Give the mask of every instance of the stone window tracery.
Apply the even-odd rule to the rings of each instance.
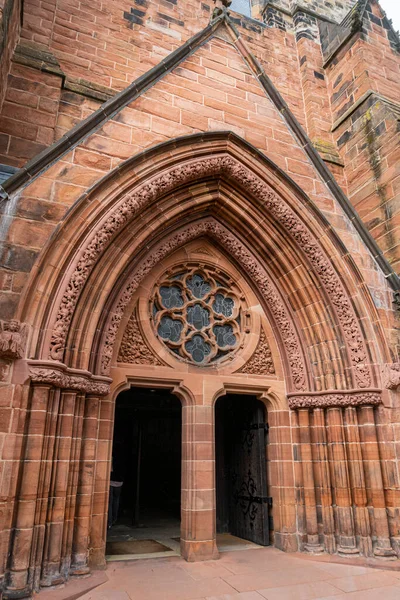
[[[197,266],[188,266],[168,272],[155,288],[151,304],[151,315],[155,332],[157,336],[176,357],[200,366],[206,366],[232,357],[233,353],[242,345],[245,315],[244,297],[226,274],[211,267]]]

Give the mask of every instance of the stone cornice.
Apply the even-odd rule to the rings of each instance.
[[[305,394],[288,394],[288,400],[289,406],[292,410],[304,408],[325,408],[346,407],[369,406],[376,406],[382,404],[381,394],[381,390],[377,389],[361,390],[338,390],[319,392],[309,392]]]
[[[93,376],[90,372],[76,369],[68,369],[64,363],[51,361],[28,361],[29,373],[31,382],[46,384],[59,388],[79,391],[84,393],[93,395],[104,396],[108,394],[110,390],[110,384],[113,380],[108,377],[100,376]]]

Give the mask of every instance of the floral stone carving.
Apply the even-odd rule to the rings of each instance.
[[[75,307],[81,291],[96,262],[115,236],[144,206],[149,204],[162,195],[185,183],[189,182],[205,175],[227,175],[232,178],[270,212],[274,217],[297,242],[302,249],[322,283],[334,307],[343,331],[351,362],[354,368],[355,384],[362,389],[371,386],[371,374],[365,345],[354,309],[351,304],[350,298],[332,265],[316,239],[296,213],[255,174],[228,154],[215,157],[196,160],[179,165],[158,176],[129,194],[115,207],[114,211],[98,229],[79,259],[64,293],[53,330],[50,348],[50,358],[54,360],[62,360],[69,327]]]
[[[133,313],[130,318],[122,339],[117,360],[119,362],[133,364],[158,365],[164,365],[151,351],[148,347],[143,338],[135,313]]]
[[[263,330],[261,330],[260,338],[255,351],[249,360],[239,371],[239,372],[243,373],[261,375],[270,375],[275,374],[275,369],[270,348],[268,342],[267,338]]]
[[[100,378],[96,379],[91,377],[89,373],[85,372],[81,374],[77,372],[72,373],[65,370],[65,365],[62,365],[58,368],[52,368],[45,365],[39,365],[29,364],[29,371],[31,382],[45,384],[64,389],[74,390],[94,395],[103,396],[108,394],[110,390],[110,379]]]
[[[341,392],[331,391],[333,392],[311,395],[290,395],[288,398],[289,408],[293,409],[310,408],[328,408],[354,406],[376,406],[381,404],[381,393],[377,391],[367,391],[359,392],[355,391],[345,392]]]

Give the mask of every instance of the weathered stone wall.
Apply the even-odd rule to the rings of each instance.
[[[21,15],[22,5],[21,0],[0,0],[0,111],[1,109],[7,87],[7,78],[13,53],[19,36],[21,23]],[[5,139],[0,137],[0,153],[4,152]]]

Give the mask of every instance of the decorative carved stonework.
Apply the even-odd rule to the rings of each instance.
[[[9,321],[0,321],[0,358],[16,359],[23,358],[25,352],[27,339],[28,329],[27,325],[16,320]]]
[[[164,365],[151,351],[148,347],[143,338],[135,313],[132,313],[122,339],[117,360],[119,362],[133,364],[156,365]]]
[[[270,348],[268,342],[267,337],[262,329],[259,341],[255,351],[249,360],[239,371],[239,372],[243,373],[261,375],[270,375],[275,374],[275,369]]]
[[[343,331],[354,374],[356,386],[364,389],[371,385],[371,373],[365,345],[357,318],[349,297],[338,275],[317,240],[307,226],[285,201],[274,193],[270,187],[249,169],[230,156],[222,155],[214,157],[196,160],[176,166],[154,178],[126,196],[115,208],[113,213],[101,225],[94,235],[78,261],[63,296],[54,326],[50,346],[50,358],[54,360],[62,360],[69,327],[81,290],[98,259],[118,232],[143,208],[164,194],[183,184],[197,179],[205,175],[227,175],[256,199],[261,205],[267,209],[301,247],[322,283],[334,307]]]
[[[48,366],[44,364],[39,364],[29,363],[29,373],[31,381],[35,383],[42,383],[51,385],[58,388],[75,390],[94,395],[103,396],[108,394],[110,390],[110,378],[93,378],[88,372],[71,372],[62,364],[55,366]]]
[[[113,353],[113,348],[122,317],[134,293],[144,278],[151,270],[173,251],[197,237],[207,234],[211,236],[233,256],[257,286],[261,295],[270,308],[286,350],[294,389],[299,390],[306,390],[306,370],[301,348],[292,319],[274,286],[261,266],[248,251],[245,246],[221,225],[211,218],[190,226],[169,239],[140,265],[128,283],[117,304],[110,312],[111,316],[102,351],[101,367],[104,375],[108,373]]]
[[[366,405],[373,406],[381,405],[381,392],[376,390],[366,391],[334,391],[326,393],[319,393],[303,395],[288,395],[289,408],[293,409],[308,408],[324,408],[356,406],[362,406]]]
[[[195,264],[179,265],[165,273],[154,289],[150,318],[152,319],[155,334],[174,356],[200,367],[205,367],[209,365],[232,359],[234,353],[242,346],[244,339],[243,321],[248,308],[242,291],[220,267],[200,265],[195,260]]]
[[[212,18],[215,18],[224,13],[227,13],[229,8],[232,3],[232,0],[214,0],[215,7],[213,12],[212,14]]]
[[[198,254],[211,256],[215,256],[215,254],[214,253],[210,251],[210,249],[205,246],[202,246],[197,248],[192,251],[193,254]]]
[[[390,364],[383,365],[382,374],[382,382],[384,389],[397,390],[400,385],[400,363],[394,363]]]

